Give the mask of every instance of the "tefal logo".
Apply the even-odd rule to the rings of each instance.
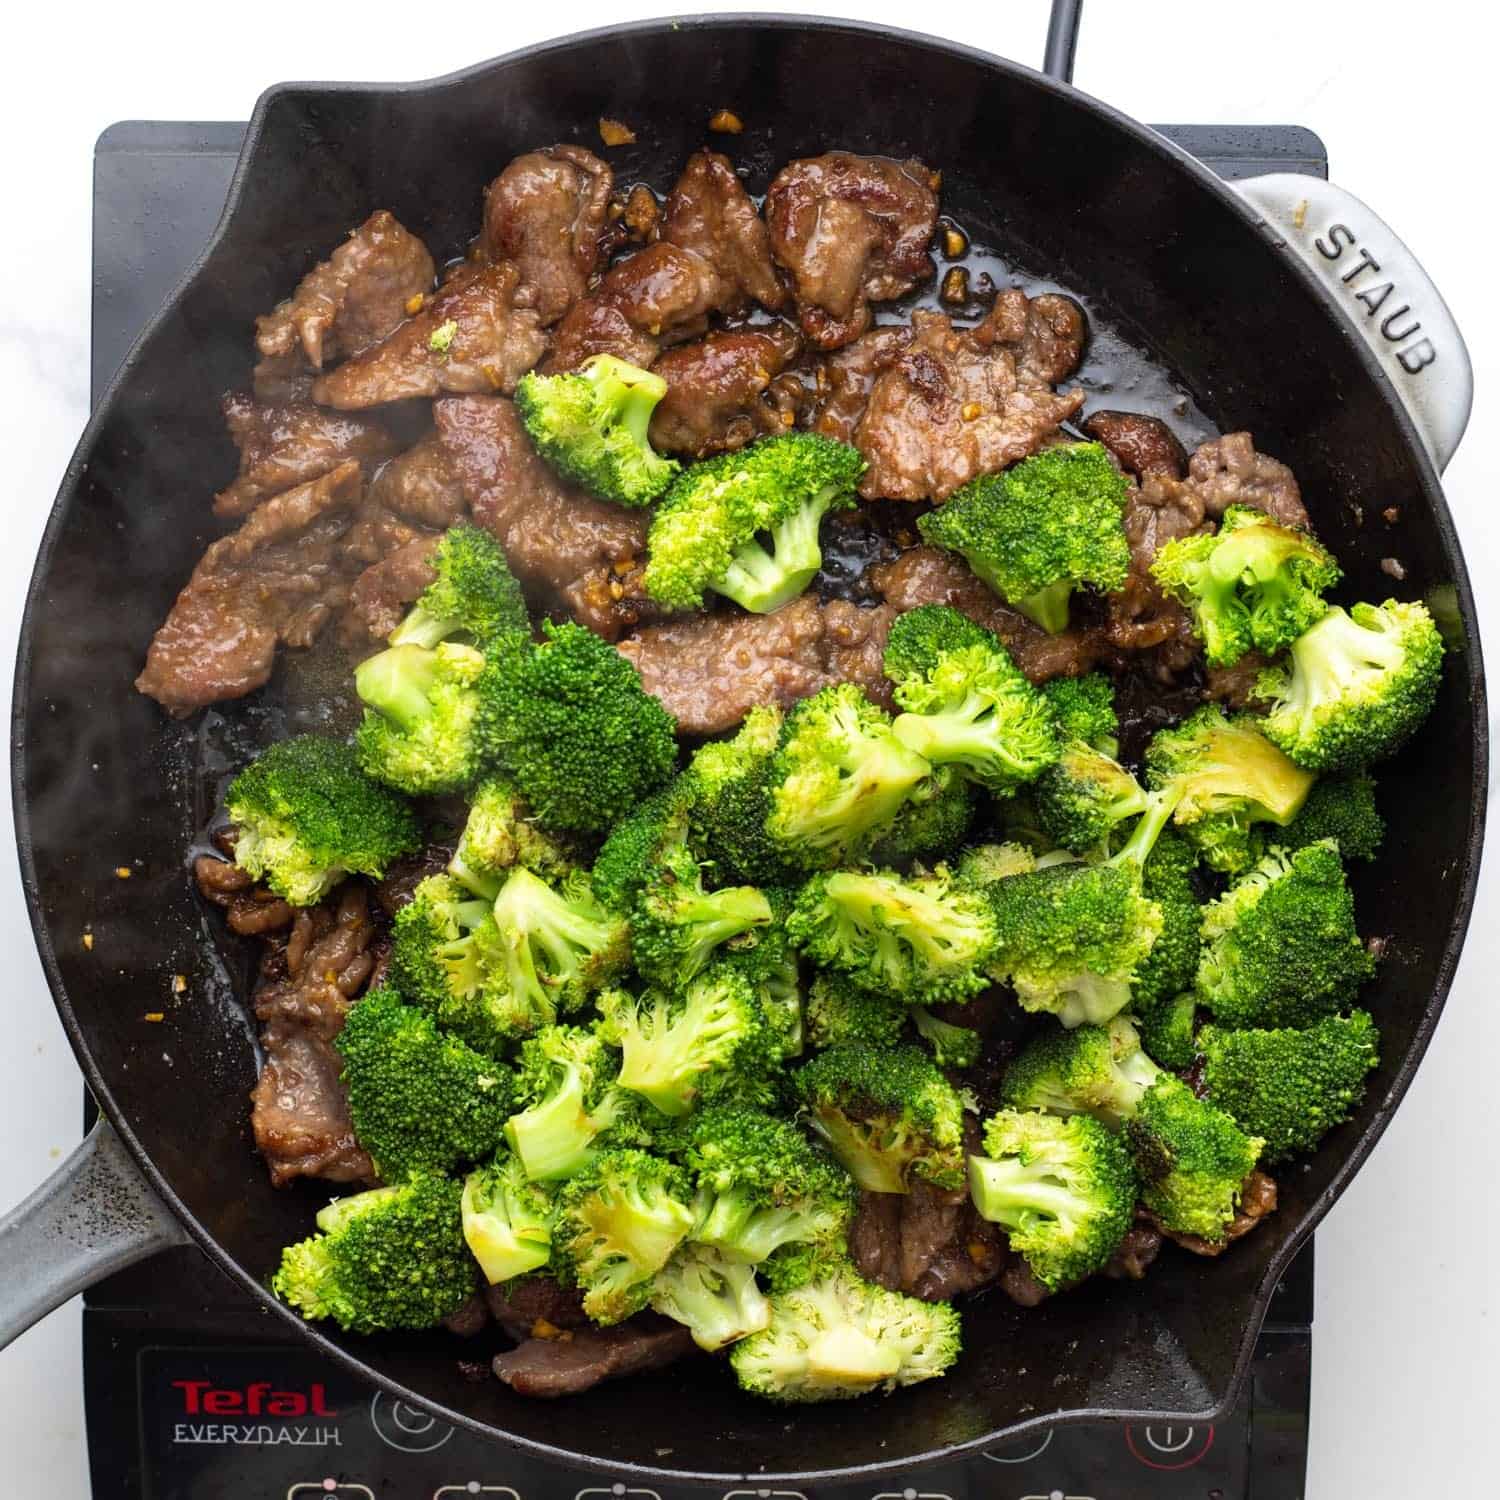
[[[254,1382],[242,1388],[216,1386],[210,1381],[174,1380],[171,1386],[182,1393],[184,1413],[189,1416],[264,1416],[290,1418],[313,1416],[331,1418],[339,1413],[327,1404],[326,1387],[321,1383],[314,1383],[305,1391],[276,1389],[268,1382]]]

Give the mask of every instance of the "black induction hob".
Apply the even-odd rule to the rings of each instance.
[[[1302,1500],[1306,1462],[1313,1282],[1311,1243],[1284,1277],[1256,1351],[1252,1378],[1240,1407],[1215,1426],[1074,1426],[1029,1436],[966,1460],[863,1484],[818,1486],[815,1493],[757,1488],[752,1475],[739,1487],[627,1486],[610,1473],[546,1465],[373,1392],[284,1334],[196,1249],[173,1250],[114,1277],[86,1293],[83,1326],[86,1412],[93,1500],[386,1500],[430,1500],[489,1495],[515,1500],[664,1500],[712,1494],[738,1500]],[[220,213],[245,126],[234,123],[125,122],[107,129],[96,146],[94,185],[92,391],[96,400],[139,331],[205,244]],[[1318,137],[1298,127],[1158,127],[1227,179],[1280,170],[1327,175],[1326,153]]]

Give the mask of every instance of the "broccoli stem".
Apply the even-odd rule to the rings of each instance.
[[[503,879],[477,871],[461,856],[461,851],[454,855],[448,866],[448,872],[467,889],[486,902],[493,902],[503,887]]]
[[[981,1217],[1011,1230],[1027,1230],[1039,1223],[1058,1221],[1065,1224],[1075,1217],[1079,1206],[1076,1195],[1043,1164],[1026,1165],[1014,1158],[995,1159],[971,1155],[969,1163],[971,1196]]]
[[[1179,780],[1170,784],[1164,789],[1147,794],[1145,811],[1140,816],[1128,840],[1109,862],[1116,865],[1132,862],[1139,868],[1143,868],[1159,837],[1170,821],[1183,794],[1184,786]]]
[[[585,1108],[583,1081],[575,1070],[570,1070],[567,1080],[543,1102],[510,1117],[504,1127],[506,1138],[529,1178],[534,1181],[559,1180],[574,1176],[590,1159],[597,1126]]]
[[[1050,634],[1059,634],[1067,628],[1069,621],[1069,607],[1073,584],[1065,577],[1023,598],[1008,600],[1013,606]]]
[[[821,520],[839,494],[837,487],[829,485],[770,528],[770,551],[758,537],[745,545],[730,562],[722,577],[710,587],[753,613],[770,614],[803,593],[823,564],[819,537]]]
[[[596,387],[600,397],[615,417],[619,425],[642,448],[648,447],[648,428],[654,409],[669,388],[664,378],[639,369],[614,356],[601,353],[590,361],[577,372]]]
[[[436,662],[430,650],[414,643],[393,646],[361,663],[355,671],[356,692],[363,703],[407,731],[413,730],[432,714],[431,695],[436,675]]]

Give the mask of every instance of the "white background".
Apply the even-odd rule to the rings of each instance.
[[[119,118],[245,119],[262,87],[281,79],[407,79],[435,75],[561,32],[665,12],[624,0],[559,8],[489,4],[416,9],[368,0],[359,8],[268,0],[239,11],[151,1],[141,6],[29,6],[5,25],[5,85],[0,90],[0,172],[6,207],[0,250],[0,450],[6,476],[0,537],[0,660],[10,661],[32,554],[58,480],[87,412],[91,153],[98,132]],[[1488,8],[1451,0],[1366,0],[1357,6],[1283,0],[1228,7],[1194,0],[1093,0],[1086,13],[1076,83],[1145,121],[1296,123],[1314,128],[1327,143],[1334,178],[1367,201],[1402,233],[1443,290],[1473,352],[1479,393],[1469,437],[1447,474],[1448,493],[1473,571],[1490,662],[1500,662],[1494,601],[1500,596],[1500,297],[1496,257],[1496,27]],[[1485,875],[1466,957],[1429,1056],[1393,1126],[1319,1235],[1310,1495],[1313,1500],[1382,1500],[1496,1493],[1495,1117],[1500,1043],[1493,992],[1500,913],[1493,865]],[[78,1138],[79,1077],[41,980],[12,863],[0,860],[0,951],[6,956],[6,1038],[0,1049],[0,1208],[24,1195]],[[0,1355],[0,1442],[8,1495],[87,1497],[76,1302]],[[1031,63],[1040,62],[1045,0],[949,0],[940,7],[823,5],[825,11],[933,31]]]

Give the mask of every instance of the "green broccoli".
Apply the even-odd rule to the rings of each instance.
[[[393,860],[420,847],[422,830],[405,801],[364,774],[348,745],[307,734],[273,744],[233,780],[226,795],[226,809],[237,830],[235,864],[295,905],[314,905],[350,872],[379,878]]]
[[[944,859],[958,852],[973,823],[980,795],[975,785],[962,777],[954,766],[940,766],[914,788],[905,804],[869,850],[868,861],[874,865],[905,868],[915,861],[931,862]]]
[[[428,1013],[404,1002],[394,988],[382,987],[370,991],[353,1007],[334,1044],[343,1062],[342,1076],[355,1137],[370,1156],[381,1179],[393,1183],[417,1171],[443,1171],[490,1155],[501,1141],[505,1120],[512,1107],[514,1081],[509,1069],[485,1057],[459,1039],[441,1034]]]
[[[1036,868],[1036,856],[1031,849],[1021,843],[991,843],[970,847],[961,854],[955,866],[955,877],[958,883],[971,889],[984,890],[996,881],[1027,873]]]
[[[1008,1067],[1003,1077],[1001,1101],[1015,1110],[1043,1110],[1059,1115],[1087,1114],[1114,1128],[1134,1113],[1143,1095],[1163,1074],[1161,1069],[1142,1049],[1136,1029],[1126,1018],[1117,1016],[1104,1026],[1084,1025],[1072,1030],[1049,1029],[1032,1041]]]
[[[1081,443],[1050,448],[999,474],[981,476],[959,489],[946,503],[919,518],[917,526],[927,543],[961,553],[971,568],[993,591],[1053,635],[1067,628],[1071,593],[1086,585],[1108,594],[1124,588],[1131,559],[1123,522],[1128,483],[1099,443]]]
[[[892,725],[896,738],[933,765],[952,765],[990,791],[1003,795],[1032,780],[1057,757],[1059,748],[1053,718],[1045,699],[1025,678],[995,635],[947,606],[929,605],[900,615],[891,628],[884,656],[884,670],[895,684],[894,697],[903,710]]]
[[[1289,854],[1275,848],[1221,897],[1204,909],[1202,933],[1204,945],[1197,973],[1197,995],[1222,1026],[1306,1026],[1343,1008],[1374,973],[1375,961],[1357,934],[1352,896],[1347,888],[1336,845],[1330,839]]]
[[[1328,1016],[1307,1029],[1229,1030],[1211,1024],[1201,1031],[1198,1042],[1205,1059],[1203,1081],[1209,1098],[1242,1128],[1266,1139],[1266,1161],[1275,1162],[1296,1153],[1312,1151],[1329,1129],[1349,1118],[1364,1098],[1366,1074],[1378,1064],[1379,1033],[1372,1017],[1361,1009],[1346,1016]]]
[[[1143,1048],[1153,1058],[1159,1059],[1164,1066],[1176,1070],[1185,1069],[1191,1065],[1199,1050],[1196,1033],[1197,999],[1195,992],[1190,989],[1176,995],[1160,997],[1148,1005],[1134,1003],[1135,1018]]]
[[[1100,671],[1078,677],[1056,677],[1042,684],[1040,690],[1045,698],[1056,722],[1060,742],[1079,741],[1111,757],[1117,756],[1119,727],[1112,680]]]
[[[668,389],[666,380],[610,354],[596,354],[576,370],[548,376],[529,371],[518,383],[514,395],[515,408],[536,450],[561,476],[596,496],[627,506],[647,506],[668,487],[681,467],[675,460],[659,455],[650,445],[648,431],[653,411]]]
[[[449,873],[474,894],[493,901],[512,868],[522,867],[547,880],[563,880],[578,867],[578,850],[570,838],[545,833],[534,820],[529,808],[514,787],[503,778],[493,777],[481,782],[471,795],[469,812],[456,851],[448,867]]]
[[[979,1059],[982,1049],[982,1038],[978,1031],[943,1020],[925,1007],[915,1005],[911,1010],[911,1021],[918,1034],[932,1049],[937,1066],[945,1070],[954,1069],[961,1070],[973,1067]]]
[[[715,591],[754,613],[769,614],[803,593],[823,564],[818,532],[824,514],[854,506],[854,490],[867,465],[856,448],[810,432],[798,432],[764,438],[744,448],[688,467],[675,481],[652,517],[644,582],[648,595],[674,609],[701,608],[706,591]]]
[[[602,1147],[644,1144],[638,1097],[618,1086],[619,1055],[594,1033],[578,1026],[552,1024],[522,1043],[515,1076],[515,1097],[520,1109],[505,1122],[503,1134],[529,1179],[551,1181],[576,1175]]]
[[[646,980],[677,991],[707,966],[721,945],[772,922],[772,906],[765,894],[753,886],[729,887],[710,892],[704,890],[701,865],[685,848],[666,853],[638,892],[630,917],[634,963]]]
[[[415,645],[428,650],[450,640],[481,646],[509,632],[529,633],[530,622],[521,589],[510,570],[499,542],[486,530],[463,523],[450,529],[440,540],[429,561],[435,577],[387,640],[391,646]]]
[[[1290,666],[1269,668],[1258,679],[1257,694],[1272,703],[1263,725],[1265,734],[1300,766],[1316,771],[1359,769],[1394,753],[1421,725],[1433,706],[1441,675],[1443,642],[1429,611],[1421,603],[1387,600],[1383,605],[1355,604],[1349,612],[1335,606],[1291,645]]]
[[[286,1249],[270,1284],[274,1293],[308,1320],[332,1319],[344,1330],[360,1333],[433,1327],[457,1310],[474,1292],[473,1263],[463,1236],[460,1183],[443,1177],[418,1175],[399,1185],[374,1189],[333,1201],[315,1216],[319,1233]]]
[[[963,1102],[929,1056],[913,1045],[886,1050],[858,1044],[844,1044],[820,1052],[793,1075],[793,1089],[808,1113],[808,1121],[861,1187],[877,1192],[906,1193],[913,1174],[944,1188],[959,1188],[964,1183]]]
[[[930,763],[895,737],[888,714],[870,702],[856,684],[841,683],[800,702],[786,720],[780,745],[769,767],[767,831],[774,846],[785,861],[804,869],[830,868],[859,858],[885,832],[917,786],[930,774]]]
[[[1275,841],[1284,849],[1296,850],[1329,837],[1337,842],[1342,859],[1374,860],[1384,839],[1385,825],[1376,803],[1376,785],[1369,773],[1358,772],[1318,779],[1312,788],[1300,812],[1285,828],[1277,832]]]
[[[1332,557],[1309,532],[1280,525],[1258,508],[1234,505],[1225,510],[1218,533],[1175,538],[1158,550],[1150,569],[1159,586],[1192,611],[1195,632],[1204,643],[1208,665],[1227,668],[1252,649],[1274,656],[1316,622],[1330,608],[1321,596],[1338,582],[1341,572]]]
[[[647,798],[615,824],[600,849],[593,866],[591,877],[595,896],[610,910],[628,913],[644,885],[666,857],[686,847],[694,790],[689,778],[680,775]]]
[[[1228,1114],[1196,1096],[1186,1084],[1166,1074],[1142,1095],[1134,1115],[1126,1122],[1125,1133],[1141,1182],[1141,1199],[1167,1231],[1197,1236],[1211,1243],[1221,1242],[1236,1212],[1244,1182],[1259,1161],[1265,1142],[1242,1132]]]
[[[502,1149],[491,1163],[471,1171],[465,1183],[461,1200],[463,1237],[490,1285],[502,1284],[547,1266],[551,1258],[552,1199],[548,1189],[528,1178],[519,1160]]]
[[[946,872],[906,877],[890,871],[841,871],[812,877],[803,888],[786,923],[791,938],[816,965],[841,970],[863,987],[900,996],[911,1003],[965,1000],[989,985],[985,967],[995,947],[995,921],[985,897],[953,882]]]
[[[559,1186],[555,1197],[552,1236],[554,1266],[564,1279],[582,1289],[584,1313],[596,1322],[607,1325],[619,1322],[648,1305],[653,1280],[692,1229],[691,1191],[686,1174],[678,1166],[640,1150],[618,1149],[600,1153],[583,1170]]]
[[[1130,1154],[1123,1141],[1087,1114],[1064,1119],[1043,1113],[1002,1110],[985,1122],[983,1154],[969,1157],[970,1194],[982,1218],[1004,1226],[1011,1249],[1022,1256],[1035,1279],[1052,1292],[1072,1286],[1102,1269],[1123,1238],[1134,1218],[1137,1184]]]
[[[1154,945],[1137,970],[1130,1006],[1137,1018],[1147,1053],[1171,1068],[1187,1067],[1193,1058],[1192,1029],[1196,1001],[1192,991],[1201,952],[1202,913],[1194,878],[1197,855],[1190,842],[1171,828],[1162,834],[1142,868],[1142,892],[1162,909],[1162,927]]]
[[[544,827],[602,833],[670,778],[676,763],[675,721],[659,702],[644,691],[636,668],[611,646],[572,621],[558,626],[545,621],[543,642],[493,652],[486,670],[479,715],[479,737],[510,775]]]
[[[1172,814],[1175,822],[1211,869],[1233,874],[1247,869],[1254,859],[1252,828],[1256,823],[1289,824],[1301,809],[1315,778],[1297,766],[1262,734],[1259,721],[1247,714],[1228,719],[1217,706],[1205,705],[1176,727],[1157,732],[1145,753],[1148,785],[1175,803]]]
[[[650,1304],[652,1310],[688,1327],[698,1347],[713,1353],[769,1326],[771,1308],[757,1281],[754,1266],[731,1259],[714,1247],[689,1241],[681,1245],[651,1283]]]
[[[906,1039],[906,1029],[910,1016],[907,1006],[897,996],[862,988],[841,972],[819,971],[810,985],[806,1009],[806,1022],[809,1046],[819,1050],[851,1043],[886,1049],[895,1047]]]
[[[780,709],[772,704],[753,707],[733,738],[704,744],[694,754],[683,777],[689,789],[691,840],[694,848],[713,869],[717,881],[765,884],[787,881],[791,869],[765,830],[769,807],[768,778],[785,719]]]
[[[958,1357],[962,1345],[958,1311],[947,1302],[930,1303],[868,1283],[846,1262],[836,1262],[816,1279],[770,1298],[771,1319],[766,1329],[733,1345],[729,1358],[741,1387],[749,1393],[779,1401],[800,1403],[852,1398],[943,1376]]]
[[[1057,762],[1044,769],[1033,787],[1033,800],[1039,822],[1051,841],[1078,854],[1105,846],[1111,834],[1124,822],[1147,811],[1147,795],[1134,776],[1114,759],[1077,739],[1065,745]]]
[[[805,1046],[804,1000],[800,963],[786,926],[796,892],[774,886],[764,892],[773,914],[770,924],[754,928],[718,950],[716,962],[741,974],[751,985],[783,1060],[800,1056]]]
[[[689,1113],[700,1101],[770,1102],[774,1094],[769,1078],[780,1058],[779,1047],[749,980],[733,968],[720,963],[696,978],[679,997],[649,990],[637,999],[618,990],[601,999],[603,1037],[622,1051],[619,1085],[642,1096],[664,1115],[676,1117]]]

